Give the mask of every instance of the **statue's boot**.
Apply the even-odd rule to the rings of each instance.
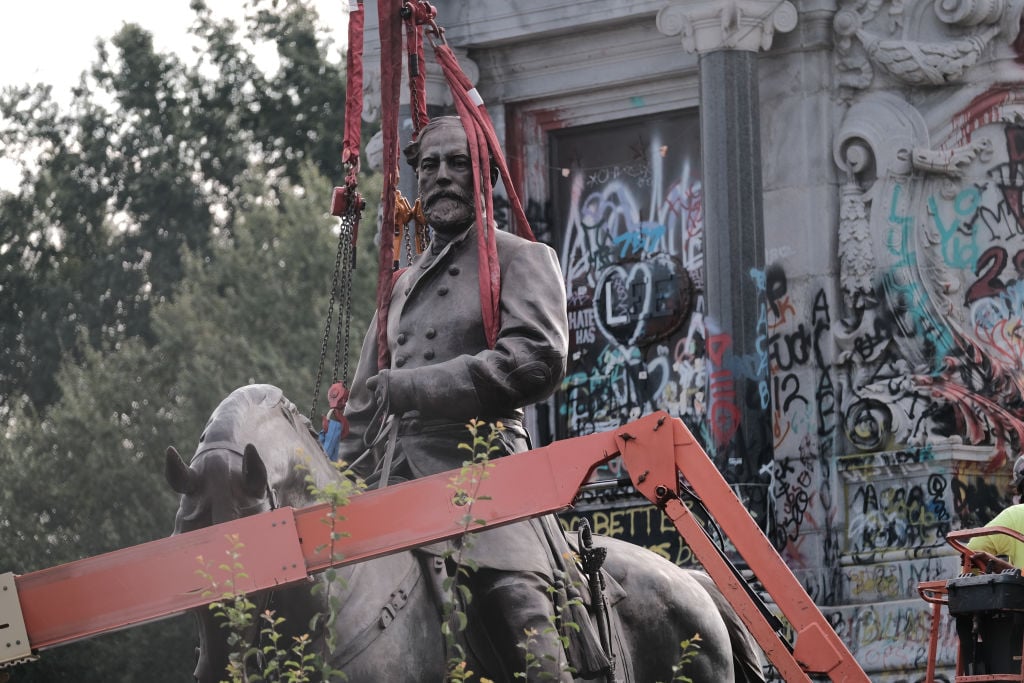
[[[554,608],[548,592],[548,582],[541,576],[531,572],[512,572],[483,569],[478,571],[474,598],[483,616],[485,626],[510,680],[518,673],[525,673],[529,683],[542,681],[572,683],[564,650],[553,623]]]

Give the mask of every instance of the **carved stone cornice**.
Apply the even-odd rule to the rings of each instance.
[[[428,50],[426,62],[425,93],[427,107],[450,108],[455,105],[450,89],[441,69]],[[380,90],[380,66],[374,54],[372,59],[366,60],[364,79],[364,96],[362,118],[368,123],[380,120],[381,97]],[[465,49],[451,48],[458,60],[459,65],[471,83],[476,84],[479,77],[479,69],[476,63],[466,56]],[[403,71],[399,105],[409,105],[409,89],[407,76]]]
[[[683,49],[689,52],[704,53],[722,49],[753,51],[770,49],[776,31],[786,33],[795,28],[798,18],[796,8],[787,0],[707,0],[703,2],[676,2],[661,9],[656,20],[658,31],[669,36],[681,35]]]

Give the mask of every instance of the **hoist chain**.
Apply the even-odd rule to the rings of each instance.
[[[346,265],[344,301],[338,312],[338,337],[340,342],[342,318],[345,318],[345,344],[346,364],[345,371],[347,376],[348,333],[349,317],[347,309],[351,296],[351,243],[352,229],[357,218],[356,212],[351,207],[342,219],[339,234],[338,246],[334,268],[329,302],[310,411],[310,420],[316,425],[317,406],[332,324],[335,305],[338,295],[338,285],[343,261]],[[338,343],[336,343],[334,374],[334,381],[337,381],[338,355]]]
[[[415,258],[414,249],[415,233],[416,227],[415,222],[405,224],[403,229],[406,248],[406,252],[407,264],[411,264]]]
[[[349,264],[344,270],[344,276],[342,302],[339,311],[339,333],[336,339],[334,369],[331,383],[339,382],[338,368],[343,368],[339,379],[347,384],[350,378],[349,369],[350,341],[351,307],[353,269],[353,251],[355,247],[353,238],[354,222],[342,222],[342,229],[346,234],[343,263]]]

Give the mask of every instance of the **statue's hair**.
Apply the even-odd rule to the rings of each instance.
[[[421,144],[420,141],[431,131],[444,125],[457,125],[461,128],[463,127],[461,118],[457,116],[439,116],[430,120],[419,132],[415,140],[413,141],[403,149],[403,153],[408,163],[414,170],[418,169],[421,151],[420,148]]]
[[[464,129],[460,116],[439,116],[432,119],[420,130],[415,140],[411,142],[402,150],[408,164],[413,168],[414,172],[418,172],[418,167],[421,160],[421,142],[427,134],[436,129],[446,125],[456,125]],[[499,171],[494,159],[489,157],[490,177],[492,186],[497,182]]]

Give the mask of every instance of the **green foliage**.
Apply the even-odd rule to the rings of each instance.
[[[468,617],[464,608],[471,603],[472,595],[465,581],[478,567],[468,555],[473,543],[472,535],[463,535],[455,548],[446,551],[445,558],[455,569],[455,574],[444,579],[442,586],[445,596],[442,603],[442,621],[441,628],[449,655],[446,676],[447,681],[470,681],[474,672],[468,669],[465,650],[459,636],[468,627]],[[456,506],[465,507],[466,511],[460,521],[464,533],[476,527],[482,527],[486,521],[474,517],[473,510],[475,502],[490,499],[478,492],[493,465],[490,457],[500,449],[499,440],[503,425],[499,422],[491,424],[473,418],[467,425],[471,440],[457,444],[459,449],[468,451],[468,459],[464,461],[462,467],[452,475],[447,486],[453,493],[452,500]]]
[[[303,408],[312,390],[336,247],[335,220],[327,216],[332,180],[338,180],[345,90],[340,57],[319,30],[309,0],[252,0],[244,27],[216,19],[201,0],[193,0],[199,63],[155,51],[151,35],[131,23],[97,46],[97,60],[82,76],[68,106],[58,105],[48,85],[8,88],[0,92],[0,155],[26,163],[18,190],[0,195],[0,391],[0,548],[4,548],[0,571],[28,572],[165,536],[171,531],[176,499],[162,479],[162,452],[168,444],[193,447],[210,412],[232,389],[250,382],[274,382]],[[177,618],[47,651],[41,661],[8,672],[13,683],[57,681],[152,682],[191,680],[194,633],[190,619]],[[360,267],[353,282],[353,338],[361,339],[374,306],[376,256],[371,237],[381,179],[365,178],[361,190],[369,202],[358,248]],[[254,57],[259,44],[275,46],[278,68],[262,70]],[[274,617],[262,616],[262,628],[274,628]]]
[[[215,565],[201,556],[197,559],[204,567],[197,571],[210,585],[210,589],[204,592],[203,597],[219,596],[218,600],[210,603],[209,608],[217,618],[221,620],[228,632],[227,641],[231,649],[227,671],[231,683],[243,683],[247,663],[258,656],[258,648],[247,644],[246,633],[256,624],[255,613],[256,606],[238,586],[248,578],[240,558],[245,545],[236,533],[227,537],[232,546],[226,552],[229,561]]]
[[[447,486],[452,492],[452,500],[455,505],[467,509],[460,521],[463,532],[460,542],[446,552],[445,558],[455,569],[454,575],[445,578],[442,585],[445,597],[442,602],[442,621],[441,628],[449,655],[445,681],[449,683],[459,683],[473,680],[475,673],[469,669],[460,635],[468,628],[468,616],[465,610],[473,600],[472,592],[466,582],[478,567],[469,556],[473,543],[473,536],[467,533],[485,526],[486,520],[475,517],[473,510],[475,503],[491,499],[479,492],[493,466],[492,457],[501,450],[500,434],[504,429],[502,422],[488,423],[473,418],[467,425],[470,441],[458,443],[458,448],[468,452],[468,458],[452,476]],[[523,640],[517,645],[524,653],[524,670],[513,674],[516,680],[530,678],[530,672],[543,666],[535,652],[539,637],[556,638],[564,648],[567,644],[566,630],[579,630],[579,625],[573,622],[565,611],[571,605],[581,604],[578,600],[570,600],[570,604],[561,607],[550,618],[550,625],[541,633],[534,631],[524,633]],[[480,677],[480,683],[491,683],[489,678]],[[567,671],[574,674],[570,666]]]
[[[307,683],[317,674],[320,681],[344,680],[343,674],[323,664],[314,653],[310,652],[311,636],[307,633],[295,636],[292,643],[283,643],[279,628],[285,621],[269,609],[257,615],[255,603],[239,588],[239,584],[248,578],[241,560],[244,544],[237,535],[228,535],[231,547],[226,552],[229,560],[214,566],[203,558],[198,558],[204,566],[198,572],[212,586],[203,596],[210,597],[218,595],[219,599],[209,604],[209,608],[227,631],[227,641],[230,651],[226,674],[228,683]]]
[[[549,624],[541,630],[529,629],[524,632],[523,639],[516,645],[524,654],[524,670],[513,674],[513,678],[520,680],[532,679],[531,672],[542,669],[545,665],[535,651],[539,649],[539,639],[556,639],[563,649],[568,647],[569,641],[568,631],[580,631],[580,625],[572,620],[570,606],[582,606],[582,600],[578,598],[572,598],[564,605],[556,607],[555,614],[549,616]],[[562,671],[571,674],[575,674],[577,670],[564,663]],[[552,675],[549,673],[540,673],[541,678]],[[554,593],[558,590],[552,586],[549,591]],[[550,654],[541,656],[550,658]]]
[[[328,612],[314,615],[306,631],[295,636],[291,644],[283,643],[280,629],[285,620],[269,609],[258,615],[256,605],[237,585],[247,577],[241,557],[244,545],[237,535],[227,536],[232,546],[227,550],[228,562],[216,566],[200,557],[203,568],[198,571],[211,587],[203,596],[220,598],[210,604],[209,608],[225,629],[227,642],[230,649],[227,669],[228,683],[305,683],[311,680],[328,681],[347,680],[344,672],[333,667],[329,662],[338,645],[333,627],[342,607],[340,596],[332,593],[332,588],[342,582],[334,568],[325,571],[311,589],[314,594],[325,594]],[[333,560],[341,560],[342,556],[335,550],[335,543],[346,535],[338,526],[345,520],[340,511],[356,495],[365,490],[365,483],[353,476],[345,463],[339,462],[334,465],[342,475],[321,485],[316,482],[307,465],[299,465],[307,471],[306,480],[308,491],[319,502],[328,504],[329,508],[321,521],[329,526],[329,547],[317,547],[316,553],[328,549]],[[323,633],[323,649],[317,653],[313,648],[316,633]],[[254,628],[259,623],[258,637]]]
[[[0,493],[0,508],[7,523],[0,526],[0,544],[25,542],[13,560],[23,571],[165,535],[170,528],[175,501],[163,481],[159,456],[168,444],[194,444],[210,412],[232,390],[248,382],[274,382],[299,402],[310,393],[319,351],[320,328],[330,282],[334,244],[330,219],[304,194],[288,191],[274,207],[259,207],[241,218],[235,237],[218,240],[210,257],[185,253],[186,278],[173,299],[164,302],[153,312],[154,344],[129,338],[107,353],[88,351],[80,364],[67,363],[58,377],[64,395],[55,407],[36,420],[24,419],[13,422],[0,449],[0,469],[6,484]],[[354,335],[362,333],[373,308],[372,277],[356,280]],[[314,197],[328,197],[330,186],[311,171],[304,188]]]
[[[340,530],[340,525],[344,520],[341,510],[353,497],[366,489],[366,483],[354,476],[343,461],[333,463],[342,476],[318,486],[312,475],[306,475],[307,488],[317,501],[329,504],[329,509],[321,521],[329,526],[329,548],[316,548],[317,553],[328,549],[331,560],[340,561],[344,557],[336,550],[336,542],[349,535]],[[322,627],[324,634],[324,647],[317,662],[323,680],[330,680],[331,676],[344,675],[328,664],[331,653],[335,652],[339,646],[334,628],[335,621],[342,608],[341,596],[333,591],[335,586],[345,587],[336,568],[329,568],[323,574],[322,579],[311,588],[315,595],[323,592],[328,612],[315,615],[309,624],[309,630],[313,632]]]
[[[686,668],[699,654],[701,637],[698,632],[691,638],[681,641],[680,646],[680,656],[678,661],[672,668],[673,674],[672,683],[693,683],[692,678],[685,674]]]
[[[542,663],[534,652],[538,644],[538,638],[541,634],[535,629],[529,629],[524,632],[524,639],[516,646],[524,652],[524,671],[519,671],[514,673],[513,678],[517,680],[528,680],[531,676],[531,672],[542,669]]]
[[[87,351],[80,363],[66,363],[58,377],[63,397],[42,415],[10,421],[0,449],[0,547],[4,548],[3,571],[25,572],[163,537],[170,533],[177,500],[162,479],[162,453],[168,444],[176,444],[183,453],[194,445],[212,409],[234,388],[253,381],[274,383],[301,404],[312,389],[337,240],[331,229],[336,221],[322,212],[331,185],[311,169],[306,170],[301,188],[285,185],[239,217],[234,235],[218,237],[209,256],[184,252],[185,278],[173,297],[153,308],[154,342],[126,339],[107,352]],[[40,662],[19,668],[13,681],[186,681],[190,673],[193,632],[189,620],[176,619],[48,651]],[[372,242],[366,238],[360,245],[362,272],[355,282],[353,336],[361,337],[374,306],[375,263]]]
[[[21,185],[15,193],[0,192],[0,321],[0,418],[15,416],[30,406],[38,413],[61,396],[56,374],[62,361],[83,362],[89,349],[106,350],[134,337],[151,346],[157,339],[151,320],[154,307],[167,300],[187,273],[186,254],[211,259],[218,240],[233,237],[243,214],[258,205],[278,201],[274,188],[300,185],[310,164],[326,177],[341,179],[340,150],[345,87],[340,56],[316,26],[316,13],[308,0],[253,0],[243,31],[231,21],[216,19],[201,0],[192,0],[196,18],[191,30],[200,43],[196,65],[156,51],[150,33],[129,23],[110,39],[97,44],[97,60],[83,75],[66,110],[56,103],[49,86],[9,87],[0,92],[0,155],[25,160]],[[255,57],[256,46],[271,44],[279,66],[268,73],[260,68]]]

